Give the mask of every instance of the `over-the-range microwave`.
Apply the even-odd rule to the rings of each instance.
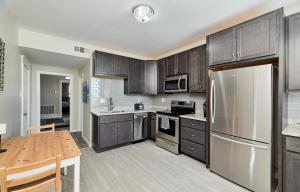
[[[174,76],[168,77],[165,79],[164,86],[164,92],[167,93],[175,93],[184,92],[188,92],[188,75],[180,75],[178,76]]]

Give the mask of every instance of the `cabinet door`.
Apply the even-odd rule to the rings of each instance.
[[[286,156],[286,160],[285,181],[285,192],[293,192],[300,191],[300,155],[296,153],[288,152],[289,151],[285,152]]]
[[[128,57],[121,56],[115,55],[114,60],[114,74],[117,75],[122,76],[126,76],[128,75],[129,59]]]
[[[237,28],[233,27],[209,36],[208,38],[209,54],[209,66],[226,63],[236,61],[236,29]]]
[[[237,26],[237,60],[242,60],[255,58],[265,56],[276,54],[277,50],[277,30],[276,15],[276,11],[249,21]]]
[[[128,78],[125,82],[125,94],[143,94],[144,82],[144,62],[141,60],[134,59],[130,59],[129,69]]]
[[[125,122],[121,122],[117,123],[118,135],[117,143],[119,144],[123,144],[131,142],[133,139],[133,125],[132,121],[127,121]]]
[[[173,76],[177,75],[177,55],[172,55],[174,56],[167,57],[166,60],[166,75],[169,76]]]
[[[155,61],[145,61],[144,68],[144,94],[148,94],[153,95],[157,94],[157,62]]]
[[[291,90],[300,90],[300,56],[299,52],[300,48],[300,14],[298,14],[292,16],[288,18],[288,45],[287,62],[288,70],[287,68],[288,73],[287,78],[288,76],[288,89]]]
[[[113,66],[114,60],[114,55],[107,53],[97,51],[95,52],[95,56],[94,71],[95,75],[112,75],[114,70]]]
[[[202,46],[191,49],[189,53],[190,71],[190,92],[206,92],[207,84],[207,75],[208,71],[206,61],[206,45],[202,45]]]
[[[151,120],[151,137],[150,135],[151,139],[156,140],[156,120],[152,119]]]
[[[189,72],[189,56],[188,51],[184,51],[184,52],[178,54],[177,57],[177,73],[176,75],[188,74]]]
[[[102,148],[111,147],[117,145],[117,131],[116,124],[114,123],[110,123],[106,124],[100,124],[100,130],[99,134],[100,142],[100,147]]]
[[[158,83],[158,94],[163,94],[164,92],[164,86],[166,74],[165,67],[166,69],[165,60],[166,59],[160,59],[162,60],[158,60],[158,78],[157,76],[158,80],[157,79]]]

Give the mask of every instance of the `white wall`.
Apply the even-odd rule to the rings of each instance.
[[[20,135],[21,104],[20,94],[21,86],[21,74],[20,55],[19,50],[17,46],[18,40],[18,28],[13,16],[9,12],[7,7],[6,2],[1,0],[0,3],[0,36],[5,43],[5,58],[4,91],[0,93],[0,123],[7,123],[7,134],[3,136],[7,137]]]
[[[39,108],[37,100],[38,100],[37,85],[38,73],[41,72],[46,72],[55,73],[56,75],[63,74],[71,74],[73,77],[73,91],[74,92],[70,93],[73,98],[73,102],[72,104],[73,108],[71,112],[69,112],[73,114],[73,118],[71,124],[73,125],[70,127],[70,131],[80,131],[81,127],[78,124],[78,88],[79,72],[77,69],[73,69],[57,67],[41,65],[36,64],[32,64],[32,80],[31,101],[31,124],[36,125],[40,124],[40,121],[38,113],[38,108]]]
[[[82,96],[81,98],[82,112],[82,135],[86,142],[90,144],[91,147],[91,139],[92,135],[91,131],[92,127],[91,122],[91,115],[90,111],[91,111],[90,103],[83,103],[82,100]],[[80,68],[80,73],[79,71],[82,81],[82,82],[87,81],[91,82],[92,72],[92,61],[91,59],[91,63],[87,64],[81,69]],[[82,85],[78,86],[82,89]]]

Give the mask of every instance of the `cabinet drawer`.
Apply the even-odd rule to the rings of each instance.
[[[181,139],[181,152],[191,156],[202,161],[205,161],[206,159],[205,150],[205,146],[198,144],[195,143],[184,139]]]
[[[300,138],[290,137],[286,137],[286,150],[294,152],[300,153]]]
[[[184,139],[195,142],[201,144],[205,145],[205,132],[198,129],[196,129],[185,127],[181,127],[181,137]]]
[[[120,115],[110,115],[100,116],[100,122],[101,124],[106,123],[112,123],[126,121],[133,121],[133,115],[131,114],[122,114]]]
[[[195,120],[183,118],[181,118],[181,126],[188,127],[200,130],[205,131],[206,123],[206,122]]]

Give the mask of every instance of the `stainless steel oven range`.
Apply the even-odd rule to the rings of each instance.
[[[177,101],[173,100],[175,101],[171,101],[171,110],[165,111],[159,111],[157,112],[156,121],[156,144],[161,147],[167,150],[176,154],[179,154],[179,116],[182,115],[187,114],[191,114],[195,113],[195,102],[189,101]]]

